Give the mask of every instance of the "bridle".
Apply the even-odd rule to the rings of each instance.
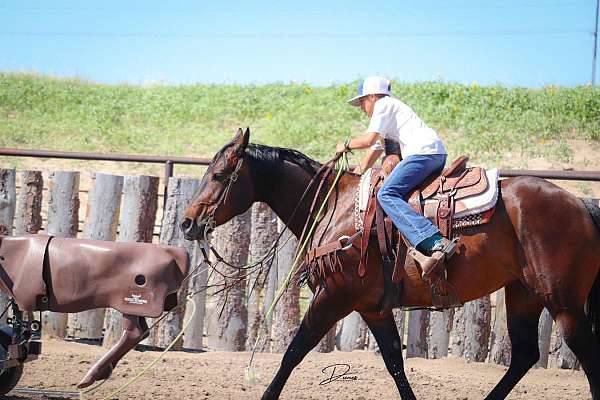
[[[234,182],[236,182],[239,176],[239,171],[242,165],[244,158],[239,159],[235,168],[229,177],[226,178],[228,181],[227,185],[216,201],[210,202],[199,202],[199,204],[212,208],[211,212],[201,219],[197,216],[197,226],[204,226],[204,242],[208,244],[208,250],[214,254],[218,262],[239,270],[246,270],[251,269],[260,264],[275,253],[277,249],[278,244],[283,235],[289,228],[289,224],[295,216],[311,187],[318,182],[318,186],[309,212],[309,217],[305,223],[300,239],[301,241],[307,232],[308,224],[323,186],[334,167],[336,162],[342,157],[343,153],[337,153],[335,157],[324,164],[321,167],[312,178],[305,189],[291,215],[276,239],[272,246],[263,257],[256,261],[244,266],[235,266],[223,259],[213,246],[209,242],[208,235],[213,231],[216,226],[215,214],[219,206],[225,203]],[[209,260],[207,249],[198,242],[199,247],[207,264],[212,265]]]
[[[202,218],[198,217],[197,218],[196,222],[198,226],[204,226],[204,235],[205,239],[211,231],[215,229],[216,225],[215,215],[218,208],[226,202],[232,186],[239,178],[239,172],[244,160],[243,156],[238,160],[233,172],[226,178],[227,182],[227,185],[216,200],[212,202],[199,202],[200,205],[203,205],[207,208],[212,208],[210,213]]]

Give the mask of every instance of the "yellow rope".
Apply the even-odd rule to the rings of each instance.
[[[272,303],[266,313],[262,324],[264,325],[271,315],[276,305],[289,285],[291,278],[294,274],[298,266],[298,263],[304,250],[316,227],[322,212],[333,190],[336,186],[342,174],[348,167],[348,160],[347,155],[345,152],[341,158],[336,167],[338,170],[337,174],[318,211],[306,237],[301,245],[297,249],[292,266],[285,280],[278,290]],[[257,335],[252,351],[250,360],[245,370],[245,380],[249,383],[255,383],[259,378],[256,372],[252,370],[252,363],[261,335],[261,329],[259,329]]]

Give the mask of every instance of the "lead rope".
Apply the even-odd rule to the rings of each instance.
[[[301,244],[297,249],[292,266],[285,280],[279,288],[272,303],[269,307],[261,325],[264,325],[271,315],[276,305],[289,285],[291,278],[296,272],[300,258],[316,227],[327,202],[333,190],[336,186],[341,176],[348,168],[349,162],[345,151],[341,157],[336,166],[338,170],[333,182],[319,208],[308,233]],[[261,333],[262,329],[259,329],[257,335],[252,351],[249,363],[245,369],[245,381],[250,384],[258,382],[260,378],[258,374],[252,366],[257,347],[261,337]],[[317,192],[315,196],[320,195]]]

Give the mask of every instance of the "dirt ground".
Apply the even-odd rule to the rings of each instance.
[[[281,354],[257,354],[254,364],[260,378],[258,383],[248,385],[244,380],[244,369],[249,360],[249,352],[234,353],[214,352],[199,353],[171,352],[149,372],[119,395],[118,399],[259,399],[273,376],[281,360]],[[379,355],[366,351],[336,352],[326,354],[310,353],[294,372],[282,394],[281,399],[398,399],[397,391]],[[406,372],[418,398],[427,399],[482,399],[500,378],[507,368],[484,363],[471,363],[458,359],[429,360],[412,358],[405,361]],[[75,385],[91,365],[105,351],[101,347],[46,339],[43,345],[43,355],[37,360],[26,365],[25,372],[19,386],[66,391],[76,391]],[[508,398],[513,399],[590,399],[587,381],[582,372],[551,369],[531,370]],[[131,351],[116,368],[111,379],[96,392],[85,396],[86,399],[102,399],[121,386],[156,357],[160,353]],[[322,385],[322,381],[331,376],[332,369],[321,371],[332,364],[347,364],[350,368],[346,378]],[[34,399],[24,395],[8,395],[9,400]],[[346,367],[338,366],[338,371]]]

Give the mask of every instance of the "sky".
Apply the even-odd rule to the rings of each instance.
[[[486,85],[498,84],[531,87],[550,85],[574,86],[588,84],[591,79],[596,0],[495,0],[479,1],[457,0],[381,1],[377,0],[351,1],[306,0],[301,2],[271,1],[157,1],[153,0],[133,1],[120,0],[90,1],[57,0],[49,1],[0,0],[0,71],[32,72],[61,77],[74,77],[105,83],[155,84],[304,82],[319,85],[349,82],[375,74],[406,82],[438,80]]]

